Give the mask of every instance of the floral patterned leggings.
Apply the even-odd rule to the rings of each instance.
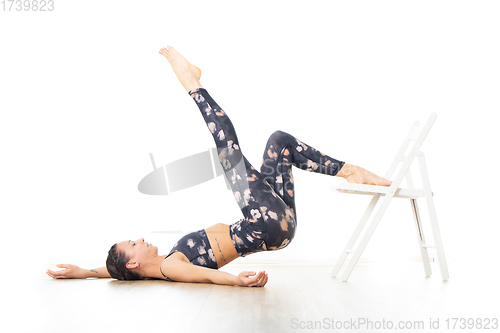
[[[270,136],[265,149],[260,172],[255,169],[243,155],[232,123],[226,113],[221,109],[204,88],[198,88],[188,92],[197,104],[214,139],[217,147],[219,159],[234,196],[240,207],[244,218],[230,226],[230,235],[236,250],[240,256],[244,256],[261,251],[278,250],[288,245],[294,236],[297,217],[295,207],[292,165],[305,170],[335,176],[345,163],[326,155],[288,134],[281,131],[276,131]]]

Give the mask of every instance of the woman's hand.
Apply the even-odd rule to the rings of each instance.
[[[263,271],[257,272],[259,273],[249,271],[246,271],[242,272],[237,276],[241,282],[240,286],[257,287],[262,287],[267,283],[268,279],[268,275]]]
[[[78,279],[83,279],[87,278],[87,274],[88,270],[83,269],[75,265],[67,264],[57,264],[56,266],[60,268],[66,268],[63,270],[57,271],[53,271],[49,269],[48,269],[46,273],[51,277],[57,279],[67,279],[71,278]]]

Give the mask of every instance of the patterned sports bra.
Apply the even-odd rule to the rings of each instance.
[[[204,228],[202,229],[183,236],[173,247],[169,254],[164,258],[166,259],[175,252],[180,252],[184,254],[192,264],[213,269],[218,269],[218,266],[207,236]],[[160,271],[164,278],[170,280],[162,271],[160,266]]]

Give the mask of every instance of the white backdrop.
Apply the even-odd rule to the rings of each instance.
[[[241,213],[221,177],[198,186],[166,196],[141,195],[136,185],[152,168],[149,153],[153,153],[158,167],[215,146],[194,102],[178,82],[168,63],[157,51],[170,44],[203,71],[201,83],[230,116],[237,130],[244,154],[258,167],[268,136],[279,128],[336,158],[356,164],[383,175],[413,120],[425,121],[432,111],[439,116],[424,145],[446,253],[449,260],[491,259],[498,247],[499,220],[496,208],[499,182],[497,172],[500,55],[500,4],[495,1],[251,1],[96,1],[56,0],[53,12],[0,11],[0,109],[2,258],[19,263],[79,263],[104,264],[107,251],[114,242],[142,237],[158,246],[163,254],[168,252],[181,233],[161,234],[152,231],[192,231],[221,222],[229,224],[239,220]],[[330,192],[331,184],[345,180],[295,170],[298,224],[296,238],[285,250],[237,259],[241,262],[307,260],[335,261],[369,198],[357,198]],[[407,260],[419,254],[409,203],[394,201],[362,256],[366,260]]]

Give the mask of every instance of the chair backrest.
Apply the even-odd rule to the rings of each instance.
[[[409,168],[414,158],[418,153],[422,144],[427,136],[437,117],[437,113],[432,113],[425,124],[422,127],[418,121],[414,122],[396,155],[385,176],[386,179],[391,179],[393,176],[400,163],[404,163],[403,164],[393,179],[393,186],[398,187],[405,175],[407,175],[408,186],[413,187],[411,176],[409,176]]]

